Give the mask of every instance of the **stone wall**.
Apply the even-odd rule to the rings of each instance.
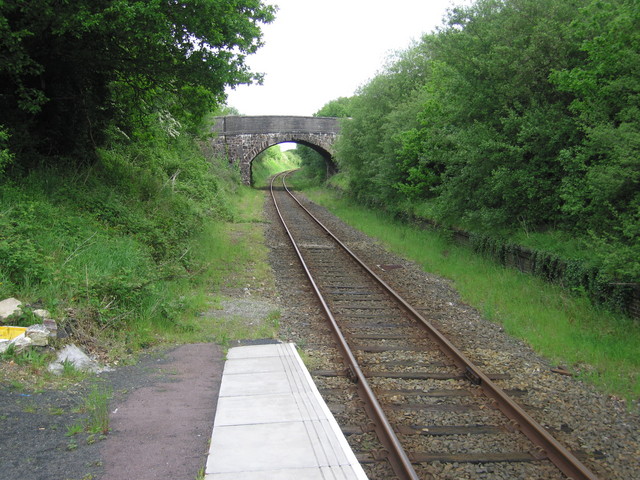
[[[339,134],[339,119],[332,117],[277,116],[226,116],[217,118],[213,128],[213,131],[226,135],[251,134],[265,134],[281,132],[287,132],[291,133],[295,132],[306,133],[314,132],[319,133],[328,133]]]
[[[249,185],[251,181],[251,163],[258,154],[271,146],[285,142],[295,142],[311,147],[324,156],[326,160],[330,162],[334,152],[333,146],[339,132],[339,120],[335,118],[323,117],[260,116],[250,117],[228,116],[218,118],[213,128],[215,136],[210,142],[206,149],[211,154],[228,158],[229,162],[239,166],[243,183]]]
[[[617,282],[613,279],[607,280],[605,274],[600,274],[598,270],[585,268],[583,275],[569,275],[570,263],[552,254],[537,252],[519,245],[507,244],[497,240],[488,248],[482,245],[482,235],[475,235],[460,229],[453,229],[452,234],[453,240],[457,243],[468,247],[477,253],[484,255],[508,267],[516,268],[524,273],[535,275],[553,283],[560,285],[569,290],[581,290],[596,304],[604,305],[613,310],[621,311],[633,319],[640,321],[640,284],[636,283]],[[410,219],[424,228],[441,228],[437,223],[419,219]]]

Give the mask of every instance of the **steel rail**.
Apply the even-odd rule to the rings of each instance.
[[[427,320],[408,303],[361,260],[321,222],[310,211],[304,207],[287,187],[284,180],[289,172],[283,175],[283,185],[286,191],[311,218],[356,262],[413,317],[422,324],[433,339],[437,341],[442,350],[476,383],[480,386],[487,397],[494,400],[498,409],[514,422],[516,427],[535,444],[548,459],[571,480],[598,480],[597,476],[592,472],[577,458],[513,400],[454,345],[432,324]]]
[[[419,478],[376,397],[338,325],[336,320],[318,287],[296,243],[291,232],[284,219],[277,202],[273,190],[273,181],[282,175],[286,176],[287,171],[271,178],[270,191],[277,213],[316,295],[320,302],[329,320],[340,349],[346,359],[357,386],[362,393],[375,421],[375,427],[381,441],[388,451],[389,455],[389,461],[396,474],[402,479],[420,480]],[[283,179],[283,187],[286,188]]]

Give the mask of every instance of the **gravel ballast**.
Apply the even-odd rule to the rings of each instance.
[[[371,265],[393,265],[402,267],[376,272],[444,333],[474,362],[489,371],[510,373],[508,379],[497,382],[504,389],[523,392],[517,400],[537,421],[550,430],[556,438],[570,449],[585,454],[584,463],[602,479],[640,479],[640,416],[629,409],[622,399],[606,395],[573,377],[552,372],[554,366],[521,341],[507,335],[499,325],[483,318],[478,311],[462,302],[449,281],[423,271],[415,264],[388,252],[376,241],[348,226],[322,208],[305,200],[305,204],[361,258]],[[324,318],[315,300],[271,206],[267,203],[266,214],[271,222],[267,229],[267,242],[271,249],[270,260],[274,269],[283,307],[280,332],[283,340],[296,342],[320,368],[331,361],[313,346],[322,344],[320,336],[325,335]],[[515,478],[507,465],[473,466],[461,470],[450,465],[433,465],[422,469],[421,473],[435,475],[439,478]],[[343,412],[336,412],[339,423]]]

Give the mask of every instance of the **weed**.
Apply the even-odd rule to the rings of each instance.
[[[10,344],[5,351],[0,354],[0,359],[5,360],[13,360],[16,356],[15,346],[14,344]]]
[[[68,451],[73,451],[77,449],[78,448],[78,444],[77,443],[75,440],[70,440],[67,445],[67,447],[66,447]]]
[[[128,349],[135,350],[160,342],[158,334],[165,332],[197,336],[192,326],[180,324],[181,316],[188,316],[195,306],[172,303],[174,299],[194,290],[194,284],[206,283],[200,290],[210,290],[209,276],[214,277],[224,257],[206,257],[197,251],[198,236],[205,230],[205,224],[220,225],[223,232],[225,221],[232,219],[230,194],[237,189],[238,174],[227,165],[224,159],[204,159],[195,141],[186,135],[170,142],[140,141],[129,147],[118,143],[97,152],[102,160],[86,171],[68,171],[64,167],[34,168],[28,174],[0,184],[0,228],[3,240],[0,244],[0,298],[11,296],[27,299],[42,299],[42,303],[58,310],[72,310],[87,313],[73,318],[74,332],[101,346],[113,357]],[[17,321],[27,324],[35,323],[32,312],[26,310]],[[83,323],[75,322],[82,318],[91,319]]]
[[[67,326],[72,327],[76,336],[98,344],[109,357],[123,362],[132,353],[160,342],[191,341],[204,338],[228,344],[233,339],[275,335],[279,325],[278,315],[272,314],[258,325],[245,325],[246,320],[238,319],[220,325],[196,314],[210,309],[208,302],[224,288],[274,288],[263,237],[262,220],[263,192],[232,183],[239,180],[222,159],[204,160],[195,146],[173,145],[158,153],[153,146],[138,142],[132,149],[123,146],[98,152],[102,160],[97,168],[71,175],[63,169],[35,169],[23,178],[0,185],[0,202],[14,213],[11,221],[0,215],[0,230],[9,243],[0,246],[0,293],[27,299],[40,299],[49,308],[65,312]],[[0,373],[4,384],[15,378],[14,389],[43,388],[53,381],[62,384],[81,379],[83,375],[67,362],[62,364],[62,375],[54,378],[46,373],[47,356],[34,349],[24,354],[16,354],[12,347],[1,357],[25,368]],[[26,310],[21,321],[32,324],[32,312]],[[91,424],[104,425],[87,428],[105,429],[104,422],[89,420]],[[179,166],[181,174],[172,178]],[[26,381],[23,373],[32,374]],[[82,405],[83,413],[90,411]]]
[[[20,313],[14,313],[13,315],[9,316],[6,323],[10,325],[18,326],[23,327],[28,327],[35,324],[41,323],[41,319],[33,313],[33,310],[24,306],[20,306]]]
[[[110,399],[112,394],[110,390],[106,388],[101,388],[94,385],[90,391],[84,399],[83,403],[73,408],[71,412],[86,415],[84,422],[74,424],[68,428],[67,435],[73,435],[85,431],[91,434],[106,434],[109,430],[109,412],[108,408]]]
[[[23,366],[28,366],[32,372],[37,373],[47,365],[51,357],[51,355],[33,348],[28,348],[21,352],[16,352],[14,345],[10,345],[4,353],[0,357],[3,360],[8,361],[12,361],[18,365]]]
[[[281,313],[278,309],[269,313],[266,319],[266,322],[270,324],[270,325],[275,331],[276,333],[278,330],[280,325]]]
[[[296,346],[297,351],[303,363],[309,371],[318,368],[319,363],[319,359],[313,358],[307,353],[298,346]]]
[[[67,427],[67,431],[65,434],[65,436],[71,437],[84,431],[84,425],[81,423],[75,423]]]
[[[201,468],[200,468],[195,479],[196,480],[204,480],[205,476],[205,468],[203,467]]]
[[[49,410],[49,414],[54,416],[61,415],[65,412],[64,411],[62,408],[58,407],[50,407]]]
[[[216,338],[218,343],[224,347],[228,347],[230,343],[230,335],[226,331],[222,331]]]
[[[109,411],[108,409],[111,392],[107,389],[101,389],[95,386],[94,386],[85,400],[85,407],[88,414],[88,417],[86,421],[86,430],[91,433],[98,434],[106,434],[109,430]]]
[[[78,370],[73,362],[67,359],[66,359],[61,362],[62,370],[62,375],[66,377],[73,377],[77,375],[80,371]]]
[[[11,380],[10,383],[10,388],[14,390],[20,391],[24,391],[25,390],[25,386],[24,384],[17,380]]]
[[[259,327],[256,333],[256,338],[276,338],[277,336],[280,323],[281,313],[278,309],[270,312],[263,320],[259,325]]]

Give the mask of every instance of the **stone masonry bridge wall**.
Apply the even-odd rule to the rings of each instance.
[[[333,146],[339,133],[339,122],[338,118],[322,117],[269,116],[226,116],[217,118],[213,128],[214,136],[208,146],[211,150],[210,154],[227,157],[230,163],[239,165],[242,181],[249,186],[251,182],[251,163],[256,156],[265,149],[277,144],[285,142],[295,142],[311,147],[324,156],[329,163],[334,153]]]

